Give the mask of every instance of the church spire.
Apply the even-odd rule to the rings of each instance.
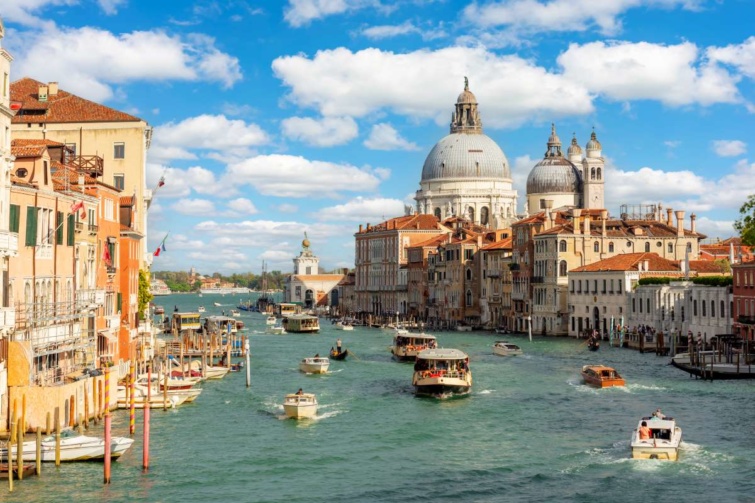
[[[555,124],[553,122],[551,125],[551,134],[548,140],[546,153],[544,157],[562,157],[561,146],[561,141],[556,132]]]
[[[463,133],[482,134],[482,124],[477,107],[478,105],[476,97],[469,89],[468,77],[464,77],[465,84],[463,92],[459,95],[456,103],[450,126],[450,133]]]

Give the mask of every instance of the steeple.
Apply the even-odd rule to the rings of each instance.
[[[466,76],[464,89],[458,97],[455,107],[450,126],[450,132],[455,133],[482,134],[482,124],[477,107],[478,105],[475,95],[469,89],[469,84]]]
[[[561,146],[562,145],[560,139],[556,133],[555,124],[552,123],[551,135],[548,140],[547,146],[547,150],[544,157],[562,157]]]

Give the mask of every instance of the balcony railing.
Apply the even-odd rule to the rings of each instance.
[[[98,226],[93,224],[89,224],[88,227],[88,232],[93,235],[97,234],[98,230]]]
[[[106,268],[107,270],[107,274],[110,275],[115,275],[117,271],[117,268],[113,266],[107,266]]]
[[[755,324],[755,316],[751,316],[742,315],[738,316],[737,321],[742,324],[752,325]]]
[[[102,157],[89,155],[85,156],[77,155],[67,157],[66,163],[72,166],[80,173],[89,175],[95,178],[102,176],[104,171],[104,162]]]
[[[2,230],[4,231],[0,231],[0,255],[6,254],[9,255],[16,255],[18,251],[18,233],[6,231]]]
[[[531,283],[535,284],[535,283],[539,284],[544,282],[544,277],[540,276],[534,276],[530,278]]]
[[[83,231],[84,227],[84,223],[82,222],[76,222],[75,225],[75,231],[80,233],[81,232]]]

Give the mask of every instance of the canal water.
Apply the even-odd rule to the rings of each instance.
[[[152,412],[149,473],[142,473],[142,415],[140,411],[135,445],[113,467],[111,485],[102,485],[102,463],[43,465],[43,475],[17,482],[13,494],[7,494],[7,483],[0,485],[0,499],[12,502],[205,502],[212,501],[271,502],[397,502],[401,501],[522,502],[755,501],[755,407],[753,382],[709,382],[694,379],[667,364],[668,358],[605,346],[592,354],[581,341],[512,335],[506,338],[522,346],[525,355],[513,357],[493,356],[490,345],[500,336],[484,332],[437,332],[439,345],[468,352],[474,379],[473,392],[467,397],[443,401],[414,397],[411,383],[412,365],[390,360],[390,333],[361,326],[350,332],[339,331],[324,318],[318,335],[266,335],[263,315],[242,312],[252,349],[251,388],[245,388],[245,372],[230,374],[223,380],[206,383],[198,401],[173,410]],[[630,459],[629,437],[638,420],[658,408],[676,418],[684,433],[678,462]],[[170,315],[174,305],[185,311],[204,304],[208,315],[233,308],[238,296],[176,295],[156,299]],[[300,388],[316,394],[321,405],[316,420],[283,420],[282,398]],[[592,389],[582,384],[579,370],[590,362],[614,366],[627,380],[626,388]],[[339,336],[352,355],[345,361],[332,361],[328,375],[304,375],[296,367],[302,357],[327,354]],[[127,435],[128,412],[115,412],[115,434]]]

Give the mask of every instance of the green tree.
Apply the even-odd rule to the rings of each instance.
[[[751,194],[747,199],[745,203],[741,206],[740,211],[741,218],[735,221],[734,228],[739,232],[743,244],[751,246],[755,245],[755,194]]]
[[[149,273],[144,270],[140,270],[139,273],[138,296],[138,307],[139,319],[144,319],[150,301],[152,300],[153,296],[150,292],[150,284]]]

